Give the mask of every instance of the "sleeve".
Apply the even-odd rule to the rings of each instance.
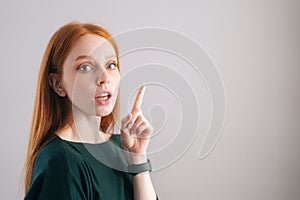
[[[24,200],[51,200],[55,199],[66,200],[83,200],[87,199],[84,190],[81,186],[81,182],[75,174],[70,173],[66,156],[65,157],[63,154],[53,156],[43,155],[38,155],[35,162],[33,171],[32,178],[29,188],[25,196]]]

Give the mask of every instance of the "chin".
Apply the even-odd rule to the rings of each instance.
[[[104,117],[109,115],[110,114],[112,113],[110,111],[109,113],[105,113],[97,114],[98,117]]]
[[[96,111],[96,115],[100,117],[104,117],[110,115],[111,114],[113,109],[109,108],[110,109],[103,109]]]

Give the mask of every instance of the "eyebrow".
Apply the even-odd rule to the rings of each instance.
[[[89,58],[90,59],[94,59],[90,56],[85,55],[81,55],[79,56],[74,60],[76,61],[81,59],[85,59]]]
[[[82,55],[78,56],[75,60],[75,61],[83,59],[90,59],[95,61],[95,59],[91,56],[85,55]],[[105,56],[105,60],[112,59],[116,59],[117,58],[116,55],[111,55],[106,57]]]
[[[111,55],[104,58],[108,60],[109,59],[117,59],[117,56],[115,55]]]

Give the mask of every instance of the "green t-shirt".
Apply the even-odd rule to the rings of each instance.
[[[66,141],[57,136],[41,149],[37,156],[34,165],[32,177],[29,189],[24,200],[34,200],[38,199],[45,200],[101,200],[129,200],[133,199],[133,192],[132,177],[124,170],[127,165],[121,150],[120,143],[120,136],[114,133],[108,142],[97,144],[92,144]]]

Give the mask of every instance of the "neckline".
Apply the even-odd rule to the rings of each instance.
[[[111,137],[106,141],[99,143],[94,143],[82,142],[78,142],[66,140],[62,138],[56,134],[56,138],[62,141],[70,144],[79,145],[85,145],[94,146],[103,145],[110,142],[116,134],[111,134]]]

